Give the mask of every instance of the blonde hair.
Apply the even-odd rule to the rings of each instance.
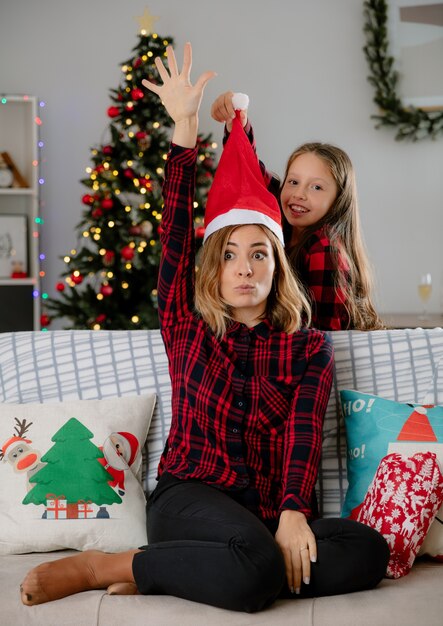
[[[232,232],[241,226],[235,225],[225,227],[210,235],[202,248],[200,266],[196,276],[195,299],[196,310],[219,338],[223,336],[232,320],[232,309],[222,298],[220,290],[220,274],[225,251]],[[298,331],[304,322],[310,323],[310,304],[300,288],[289,264],[283,247],[276,235],[265,226],[256,225],[262,229],[271,242],[275,261],[275,271],[274,284],[267,299],[265,315],[276,329],[290,334]]]
[[[286,181],[289,169],[296,158],[303,154],[312,153],[319,157],[328,167],[336,183],[338,191],[336,199],[324,217],[315,224],[303,230],[301,238],[288,254],[296,270],[298,253],[315,231],[323,227],[330,240],[337,268],[339,254],[343,256],[349,267],[349,280],[340,272],[336,272],[338,284],[334,288],[343,290],[346,295],[345,305],[350,319],[350,328],[361,330],[379,329],[384,327],[372,303],[373,278],[370,265],[361,233],[355,174],[351,159],[342,149],[330,144],[314,142],[304,144],[295,150],[288,159],[284,181]],[[283,225],[285,237],[289,242],[291,227],[283,215]]]

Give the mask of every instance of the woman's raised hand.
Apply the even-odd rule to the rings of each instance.
[[[155,63],[163,83],[159,85],[143,79],[142,83],[145,87],[158,95],[162,101],[168,113],[175,123],[176,127],[174,133],[173,141],[186,147],[194,147],[198,124],[198,113],[204,89],[208,81],[215,76],[215,72],[207,71],[200,75],[194,86],[190,83],[190,75],[192,64],[192,48],[190,43],[186,43],[184,47],[184,53],[182,69],[178,71],[177,63],[172,46],[167,46],[168,65],[169,73],[160,57],[156,57]],[[189,143],[193,145],[184,145]]]

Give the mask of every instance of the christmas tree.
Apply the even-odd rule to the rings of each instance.
[[[64,259],[67,267],[62,274],[66,281],[57,283],[58,296],[45,301],[46,310],[41,319],[43,327],[48,326],[53,318],[68,318],[71,322],[69,328],[114,329],[157,328],[158,324],[156,301],[156,290],[161,248],[159,237],[161,230],[162,201],[161,190],[165,161],[170,141],[172,122],[154,94],[140,87],[143,78],[153,81],[159,80],[154,61],[156,56],[167,57],[166,47],[173,44],[172,37],[162,37],[152,31],[153,18],[146,10],[140,21],[142,28],[133,56],[122,64],[123,78],[119,87],[111,90],[111,105],[106,112],[110,118],[108,140],[92,148],[92,165],[87,169],[88,177],[81,181],[88,189],[81,200],[85,206],[80,223],[76,226],[78,238],[77,245]],[[195,226],[197,249],[201,243],[204,231],[203,220],[205,200],[214,175],[215,145],[209,135],[198,135],[197,179],[195,203]]]
[[[123,502],[120,497],[108,484],[112,477],[98,461],[103,455],[100,449],[89,440],[94,436],[84,425],[75,418],[71,418],[57,431],[51,439],[55,443],[41,459],[46,465],[30,478],[30,482],[36,484],[23,499],[23,504],[45,504],[49,494],[63,494],[68,504],[76,504],[80,501],[91,501],[98,505],[118,503]]]

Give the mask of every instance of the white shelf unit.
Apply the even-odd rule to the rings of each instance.
[[[10,250],[1,245],[1,238],[6,236],[2,233],[0,220],[0,252],[3,256],[2,270],[0,277],[0,332],[30,330],[40,330],[39,234],[36,221],[39,213],[39,167],[38,163],[39,153],[38,143],[39,139],[38,108],[37,98],[33,96],[0,94],[0,152],[7,152],[27,183],[27,187],[19,188],[0,188],[0,216],[26,216],[26,278],[11,278],[6,271]]]

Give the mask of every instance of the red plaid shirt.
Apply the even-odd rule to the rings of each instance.
[[[338,251],[338,268],[336,259],[333,255],[333,249],[329,238],[324,229],[320,228],[312,234],[297,255],[296,266],[297,274],[307,289],[311,300],[312,312],[312,318],[311,325],[316,328],[324,330],[344,330],[350,328],[350,317],[346,305],[346,293],[341,286],[336,287],[336,281],[340,275],[347,281],[349,273],[349,267],[343,256]]]
[[[253,328],[234,322],[221,340],[217,339],[207,325],[194,313],[194,240],[192,211],[194,194],[196,150],[172,146],[165,168],[164,205],[162,221],[162,239],[163,249],[158,290],[160,325],[168,357],[172,388],[172,424],[159,467],[159,476],[165,470],[182,479],[197,479],[227,491],[246,494],[245,501],[251,510],[262,519],[277,519],[281,509],[300,510],[309,517],[321,450],[322,424],[330,392],[332,371],[332,344],[322,332],[305,329],[293,334],[277,331],[265,320]]]

